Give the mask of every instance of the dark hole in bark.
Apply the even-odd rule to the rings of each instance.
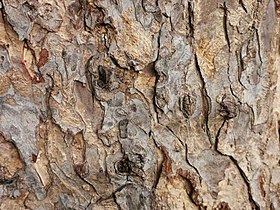
[[[228,204],[228,203],[225,202],[221,202],[218,207],[219,210],[230,210],[230,208]]]
[[[226,120],[228,120],[236,117],[237,115],[237,107],[235,103],[230,101],[222,101],[220,104],[220,108],[219,113],[220,111],[220,116],[221,116]]]
[[[120,138],[127,138],[128,137],[127,134],[127,130],[128,120],[126,119],[122,120],[121,120],[119,124],[120,136]]]
[[[123,173],[130,173],[132,172],[132,168],[131,163],[127,157],[125,157],[125,158],[117,163],[117,168],[118,172]]]
[[[87,177],[89,173],[88,168],[86,165],[87,164],[78,164],[74,166],[74,168],[75,172],[83,178]]]
[[[98,78],[97,85],[102,88],[104,88],[109,84],[111,75],[112,74],[110,70],[111,69],[109,69],[105,67],[99,66],[98,69]]]
[[[37,160],[37,155],[33,154],[32,155],[32,162],[34,162],[34,164]]]
[[[36,11],[36,10],[35,6],[29,3],[27,2],[29,1],[27,1],[23,3],[22,6],[25,10],[26,11],[34,11],[32,12]]]
[[[192,96],[188,95],[186,95],[181,98],[180,99],[180,109],[185,117],[188,118],[193,114],[195,107],[195,100]]]
[[[132,104],[130,107],[131,111],[136,112],[137,110],[137,108],[135,104]]]
[[[14,183],[18,178],[18,176],[13,177],[8,179],[0,179],[0,185],[8,185]]]

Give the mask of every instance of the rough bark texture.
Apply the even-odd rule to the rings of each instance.
[[[0,33],[0,209],[34,209],[38,210],[65,209],[125,209],[129,210],[172,209],[231,209],[235,210],[256,209],[280,210],[280,149],[279,128],[280,124],[279,39],[280,0],[188,0],[183,1],[169,0],[29,0],[1,0]]]

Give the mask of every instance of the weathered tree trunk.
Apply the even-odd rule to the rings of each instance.
[[[0,209],[6,210],[31,209],[41,210],[62,209],[125,209],[129,210],[152,209],[231,209],[235,210],[252,209],[280,209],[280,130],[279,37],[280,0],[191,0],[187,1],[165,0],[29,0],[1,0],[0,36]]]

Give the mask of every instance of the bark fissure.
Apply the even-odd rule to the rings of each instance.
[[[242,74],[245,70],[244,66],[244,62],[242,58],[241,51],[240,49],[239,54],[236,50],[236,58],[238,65],[238,74],[237,78],[238,76],[238,81],[241,86],[245,89],[247,89],[241,81],[241,76]]]
[[[217,151],[218,151],[219,140],[220,134],[227,120],[228,119],[224,119],[220,127],[219,128],[215,137],[214,149]]]
[[[244,172],[239,165],[236,159],[235,160],[232,156],[228,156],[235,165],[237,168],[241,176],[247,187],[248,192],[248,196],[251,204],[252,205],[252,209],[256,210],[260,210],[260,206],[258,204],[253,198],[251,191],[250,183],[249,182],[247,177]]]
[[[54,85],[54,81],[52,76],[48,74],[48,76],[47,74],[48,78],[52,81],[50,81],[51,83],[46,89],[45,99],[46,113],[47,116],[46,116],[48,120],[52,120],[53,119],[52,116],[52,112],[50,102],[51,96],[53,89]]]
[[[125,188],[132,185],[131,183],[127,183],[119,187],[115,190],[108,196],[104,198],[102,198],[102,197],[98,199],[95,203],[100,203],[109,199],[112,199],[113,198],[116,204],[119,206],[118,202],[116,200],[116,193],[120,192],[121,191]],[[120,209],[122,209],[121,207]]]
[[[197,168],[192,164],[190,162],[188,158],[188,147],[186,143],[185,147],[186,155],[186,160],[187,164],[191,166],[196,172],[198,175],[200,183],[201,183],[201,181],[202,179],[200,174]]]
[[[246,175],[242,169],[239,165],[238,161],[231,155],[225,154],[219,151],[218,146],[219,145],[215,146],[215,149],[220,155],[225,156],[230,158],[231,162],[235,165],[238,170],[240,175],[241,175],[242,179],[246,185],[248,193],[249,201],[250,199],[251,206],[253,210],[260,210],[260,206],[259,205],[254,199],[251,190],[252,192],[251,187],[249,181]],[[218,144],[219,140],[219,135],[217,135],[216,137],[216,141]],[[219,130],[218,134],[220,134],[220,130],[221,130],[222,126],[221,127]]]
[[[96,188],[93,184],[86,180],[86,178],[82,177],[80,173],[79,173],[75,170],[77,176],[84,182],[91,187],[92,187],[92,188],[97,195],[101,198],[101,197],[98,192]],[[93,196],[92,197],[93,199]]]
[[[180,143],[183,147],[185,146],[184,142],[179,138],[169,126],[166,126],[166,127],[170,132]]]
[[[160,163],[160,167],[159,168],[156,172],[156,176],[152,189],[155,190],[156,190],[160,180],[162,174],[163,168],[163,163],[164,162]]]
[[[156,114],[156,123],[159,123],[160,121],[159,117],[159,113],[161,110],[162,109],[158,109],[156,102],[156,98],[157,86],[160,76],[157,71],[156,68],[156,64],[160,57],[161,40],[160,42],[160,40],[162,31],[163,23],[161,23],[160,28],[158,33],[157,42],[157,56],[154,62],[154,68],[153,72],[154,71],[156,76],[155,81],[155,83],[153,91],[154,92],[153,97],[152,103]]]
[[[196,202],[193,198],[193,196],[195,192],[195,188],[192,183],[191,180],[190,180],[184,176],[180,175],[180,177],[181,177],[188,182],[189,188],[190,186],[190,190],[188,193],[187,191],[188,197],[195,206],[198,207],[199,205],[200,204]]]
[[[257,53],[259,58],[260,64],[260,66],[258,66],[257,71],[258,76],[261,77],[260,73],[261,73],[262,66],[263,62],[262,60],[261,51],[260,38],[258,29],[254,26],[253,28],[254,28],[256,34],[257,46],[258,50],[257,48]]]
[[[247,10],[247,8],[246,8],[244,3],[243,0],[239,0],[239,3],[244,11],[247,13],[248,13]]]
[[[223,26],[225,37],[226,43],[227,41],[228,51],[231,52],[231,47],[229,35],[228,30],[228,9],[226,3],[227,2],[224,2],[222,8],[224,12],[223,19]]]
[[[210,130],[208,124],[208,120],[209,114],[211,110],[210,103],[211,105],[211,98],[208,96],[206,88],[204,79],[202,75],[200,67],[198,61],[197,55],[195,53],[194,57],[195,59],[195,63],[197,74],[199,78],[201,84],[201,88],[202,106],[202,112],[204,116],[205,128],[206,133],[208,137],[208,139],[210,143],[210,145],[213,145],[213,142],[211,137]]]
[[[93,84],[93,78],[92,73],[90,69],[91,68],[93,68],[93,64],[92,62],[94,61],[92,61],[94,57],[92,55],[88,60],[85,67],[85,73],[87,81],[87,84],[90,90],[92,97],[92,101],[94,104],[96,93],[95,88]]]
[[[192,6],[192,2],[188,1],[188,17],[189,31],[190,31],[189,34],[191,35],[189,35],[193,40],[194,38],[194,14]]]

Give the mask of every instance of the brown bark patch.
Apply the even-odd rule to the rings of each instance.
[[[172,175],[173,171],[172,173],[172,160],[169,156],[167,151],[164,149],[163,148],[163,152],[165,159],[163,163],[163,173],[164,171],[167,176],[169,175]]]
[[[266,192],[265,194],[264,186],[265,180],[263,175],[262,173],[259,177],[259,180],[260,192],[263,198],[264,196],[265,198]]]
[[[217,208],[219,210],[231,210],[231,209],[228,204],[229,203],[227,203],[223,201],[223,202],[220,203]]]
[[[87,164],[78,164],[74,166],[74,169],[77,174],[81,177],[84,178],[88,176],[89,174],[89,170]]]
[[[280,0],[275,0],[275,8],[277,16],[280,17]]]
[[[195,176],[189,172],[181,168],[177,170],[177,174],[178,174],[182,177],[188,181],[189,185],[187,191],[188,194],[191,199],[197,206],[201,206],[202,204],[199,202],[198,197],[199,194],[196,188],[197,187],[197,183],[195,179]]]
[[[8,180],[12,178],[16,175],[17,171],[24,167],[24,164],[21,159],[18,152],[16,147],[11,143],[6,140],[3,135],[0,134],[0,179],[1,181],[6,180]]]
[[[47,63],[49,56],[49,54],[47,50],[46,49],[42,49],[40,52],[40,56],[39,60],[37,64],[38,69],[39,68],[43,66]]]

